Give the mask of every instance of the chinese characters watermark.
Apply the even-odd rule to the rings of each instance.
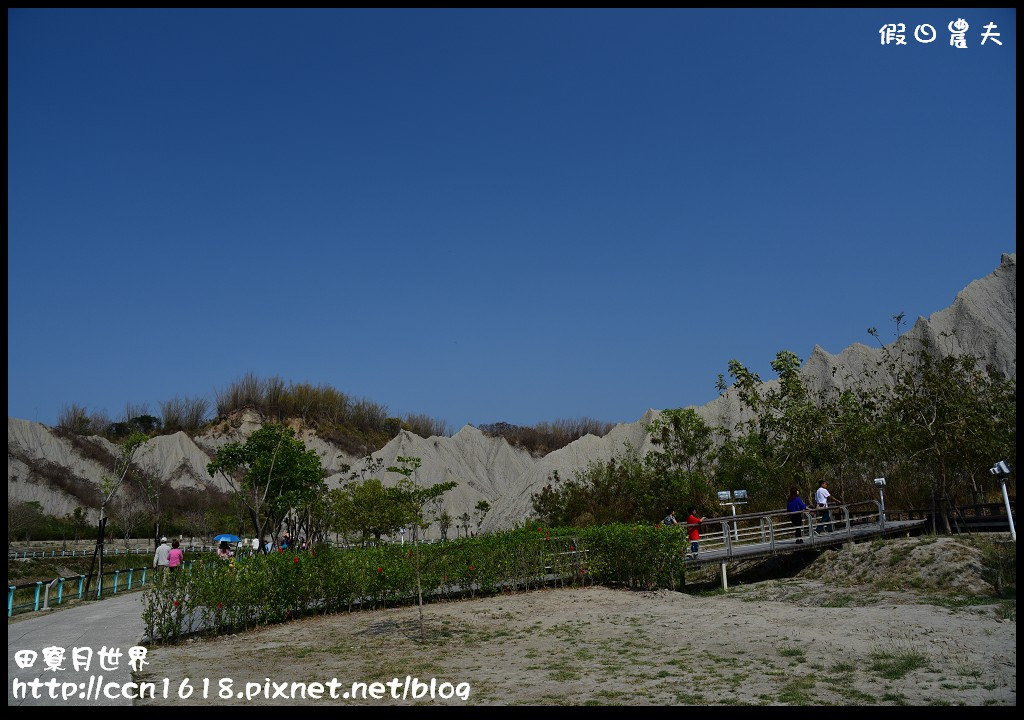
[[[50,646],[42,649],[42,656],[45,667],[43,671],[57,672],[65,670],[66,648],[58,646]],[[97,653],[99,669],[106,671],[114,671],[118,669],[123,653],[120,648],[102,646]],[[88,672],[91,668],[94,651],[89,647],[73,647],[72,652],[72,664],[75,672]],[[149,662],[145,660],[147,648],[140,646],[134,646],[128,649],[129,664],[134,672],[140,672],[143,666]],[[20,669],[32,668],[40,656],[35,650],[27,649],[15,652],[14,656],[15,662]]]
[[[907,46],[907,25],[901,22],[884,24],[878,30],[881,45],[900,45]],[[947,29],[950,34],[949,45],[956,49],[968,49],[967,33],[970,29],[970,23],[965,18],[957,18],[947,23]],[[927,22],[915,26],[913,33],[914,40],[921,44],[931,44],[938,38],[938,33],[935,27]],[[999,26],[991,21],[983,26],[984,32],[980,33],[981,40],[980,45],[985,45],[989,40],[994,44],[1002,46],[1002,42],[999,38],[1001,34],[995,31]]]

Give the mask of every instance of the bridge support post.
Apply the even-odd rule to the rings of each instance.
[[[727,590],[728,588],[726,563],[722,561],[721,566],[721,586],[723,590]]]

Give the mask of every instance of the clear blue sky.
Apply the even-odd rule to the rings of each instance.
[[[967,9],[737,10],[257,10],[8,10],[8,415],[53,425],[65,402],[119,416],[128,402],[158,405],[176,396],[209,396],[246,373],[325,385],[386,405],[393,414],[424,413],[450,423],[533,422],[585,416],[613,422],[634,422],[647,409],[707,403],[732,357],[770,378],[770,360],[784,348],[806,359],[816,343],[833,353],[868,337],[870,325],[891,336],[893,313],[915,318],[946,308],[966,284],[995,270],[1003,252],[1016,252],[1016,11]],[[907,46],[881,45],[882,24],[906,23]],[[948,25],[967,19],[967,49],[950,47]],[[935,43],[917,43],[913,28],[927,22],[939,31]],[[979,43],[989,21],[1003,44]]]

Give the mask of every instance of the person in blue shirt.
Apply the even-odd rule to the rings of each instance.
[[[790,516],[791,523],[795,529],[796,543],[803,543],[802,536],[802,512],[807,508],[801,497],[799,489],[791,486],[790,491],[789,499],[787,503],[787,510],[791,513]]]

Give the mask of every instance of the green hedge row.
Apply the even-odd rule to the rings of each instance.
[[[270,555],[224,560],[209,556],[196,561],[189,572],[163,573],[143,595],[144,617],[151,639],[172,642],[190,633],[234,631],[302,616],[411,603],[417,601],[416,554],[413,545],[344,550],[323,548],[309,552],[277,552]],[[531,527],[469,539],[420,546],[419,562],[424,601],[528,590],[551,585],[573,586],[604,584],[646,589],[660,587],[675,589],[682,586],[685,538],[678,529],[643,525],[611,525],[579,529]]]

